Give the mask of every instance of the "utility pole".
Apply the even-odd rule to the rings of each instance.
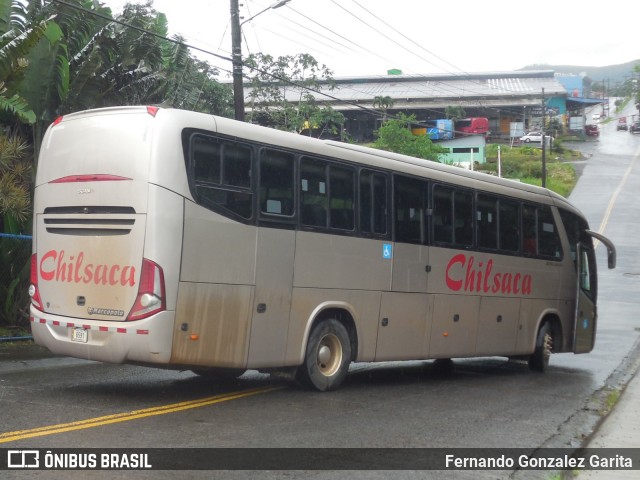
[[[542,88],[542,130],[541,134],[542,140],[542,175],[541,184],[543,188],[546,188],[546,141],[545,128],[546,108],[544,88]]]
[[[241,36],[239,6],[238,0],[231,0],[230,4],[231,22],[232,52],[232,69],[233,83],[235,120],[244,121],[244,101],[243,80],[242,67],[241,44]]]
[[[235,119],[241,121],[245,121],[244,110],[244,100],[242,63],[241,42],[241,29],[242,25],[250,21],[268,10],[280,8],[292,0],[280,0],[260,11],[256,14],[245,20],[240,22],[239,4],[238,0],[230,0],[231,26],[232,48],[233,79],[234,105]]]

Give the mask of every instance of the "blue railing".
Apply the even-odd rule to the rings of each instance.
[[[31,235],[13,234],[0,233],[0,238],[10,238],[22,240],[31,240],[32,236]]]

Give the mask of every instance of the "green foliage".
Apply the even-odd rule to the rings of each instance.
[[[502,145],[501,152],[501,173],[504,178],[515,179],[525,183],[541,186],[542,169],[541,150],[530,146],[518,147],[511,149]],[[577,180],[576,173],[573,165],[560,162],[554,159],[547,159],[547,165],[546,188],[566,197],[570,194]],[[488,162],[479,166],[478,170],[490,173],[497,174],[497,144],[489,144],[486,149]],[[563,152],[567,151],[563,147]]]
[[[445,110],[445,115],[447,119],[461,119],[465,117],[466,113],[463,107],[459,106],[447,106]]]
[[[303,121],[302,125],[297,124],[296,129],[300,134],[311,136],[318,138],[326,138],[343,139],[342,131],[345,119],[343,114],[334,110],[329,106],[324,107],[319,105],[311,95],[306,102],[299,104],[299,111],[300,115],[297,118]]]
[[[0,325],[20,326],[27,327],[29,320],[29,297],[28,292],[30,272],[30,264],[31,242],[12,238],[0,237]]]
[[[15,94],[8,99],[5,95],[7,91],[3,84],[0,82],[0,111],[8,112],[15,115],[21,122],[29,124],[35,123],[36,119],[35,113],[30,108],[25,100],[17,94]]]
[[[427,135],[415,135],[411,132],[410,125],[413,123],[417,123],[414,115],[407,116],[403,114],[399,114],[396,118],[387,120],[379,129],[376,133],[378,139],[373,143],[374,148],[407,155],[428,160],[439,161],[440,155],[446,152],[445,150],[432,142]]]
[[[0,0],[0,26],[5,4],[22,5],[22,12],[14,17],[22,20],[16,23],[27,29],[22,35],[29,33],[29,43],[18,53],[11,50],[9,71],[16,71],[15,64],[21,60],[20,76],[13,76],[11,86],[22,95],[25,103],[11,103],[17,108],[27,104],[32,111],[32,116],[24,118],[32,121],[35,114],[34,145],[40,145],[45,128],[58,116],[70,112],[92,108],[120,105],[157,104],[230,116],[232,101],[231,89],[215,81],[218,70],[191,56],[186,46],[165,40],[168,30],[167,17],[154,9],[152,0],[137,4],[127,4],[118,20],[133,27],[107,20],[112,16],[111,10],[102,3],[91,0],[69,0],[65,3],[41,1],[31,1],[25,5],[19,0]],[[0,55],[0,73],[3,66]]]
[[[29,65],[28,57],[42,39],[47,39],[47,34],[54,35],[47,31],[47,25],[44,21],[28,23],[27,18],[27,12],[25,4],[19,1],[0,0],[0,112],[7,113],[23,123],[34,124],[36,116],[23,94],[18,88]]]
[[[9,137],[2,135],[0,139],[0,220],[4,233],[18,234],[27,226],[31,209],[30,194],[31,169],[30,150],[27,143],[19,137]],[[28,307],[29,303],[28,290],[31,245],[29,241],[0,237],[0,324],[28,326]]]
[[[0,134],[0,217],[7,215],[23,225],[28,221],[31,209],[30,193],[31,183],[31,172],[30,149],[26,141],[16,136],[10,137]]]
[[[374,96],[373,107],[375,108],[377,107],[382,109],[386,111],[388,109],[392,107],[394,103],[393,99],[389,96],[376,96],[375,98]]]
[[[553,143],[551,149],[552,153],[562,155],[566,150],[561,139],[555,139]]]
[[[250,96],[251,112],[246,121],[262,124],[286,131],[300,132],[307,128],[322,131],[321,125],[329,120],[330,128],[334,131],[341,127],[344,117],[318,103],[312,92],[319,90],[320,82],[327,82],[331,87],[333,83],[333,72],[324,65],[320,65],[314,57],[308,54],[302,54],[276,57],[259,53],[250,55],[244,62],[250,71],[249,76],[251,88]]]

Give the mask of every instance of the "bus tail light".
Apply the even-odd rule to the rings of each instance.
[[[147,259],[143,259],[142,269],[141,273],[138,293],[134,305],[127,318],[127,322],[146,318],[161,311],[165,310],[166,306],[165,299],[165,290],[164,277],[162,268],[153,262]]]
[[[30,280],[29,293],[32,302],[35,307],[44,312],[38,286],[37,254],[32,254],[31,258],[30,275]]]

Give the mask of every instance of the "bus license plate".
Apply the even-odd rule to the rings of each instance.
[[[88,342],[88,330],[85,329],[80,327],[72,328],[71,339],[73,342],[86,343]]]

